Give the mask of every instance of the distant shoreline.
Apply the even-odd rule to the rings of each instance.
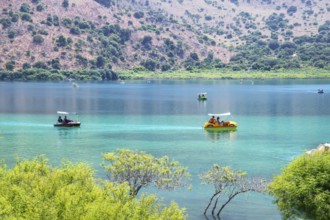
[[[183,71],[181,70],[169,72],[161,72],[141,71],[135,72],[131,70],[119,71],[117,73],[119,79],[127,80],[128,79],[134,80],[147,79],[197,79],[260,79],[330,79],[330,70],[320,69],[302,69],[288,70],[266,71],[235,71],[219,69],[213,69],[211,70],[205,70]]]
[[[307,68],[305,69],[298,69],[262,71],[253,70],[247,71],[235,71],[228,69],[195,69],[190,71],[186,70],[180,70],[161,72],[157,72],[142,70],[122,70],[100,69],[68,70],[56,70],[36,69],[32,69],[13,71],[0,71],[0,81],[61,81],[66,80],[73,81],[71,80],[80,81],[104,81],[127,80],[160,80],[164,79],[171,80],[198,80],[202,79],[206,80],[241,79],[262,79],[260,80],[269,79],[330,79],[330,69],[325,69]]]

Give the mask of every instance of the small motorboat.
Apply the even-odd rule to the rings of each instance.
[[[322,89],[318,89],[318,93],[317,91],[318,94],[323,94],[324,92],[324,90]]]
[[[237,130],[235,129],[239,126],[238,125],[236,122],[228,120],[220,120],[220,117],[227,117],[231,115],[231,114],[229,111],[228,113],[214,114],[207,114],[212,117],[211,118],[209,121],[204,123],[204,129],[209,130]]]
[[[198,95],[197,99],[201,101],[206,100],[207,100],[207,93],[203,92],[204,93],[198,93]]]
[[[81,123],[68,118],[70,114],[71,115],[78,115],[74,112],[71,112],[57,111],[57,115],[58,113],[59,115],[57,122],[53,125],[56,127],[80,127]],[[64,118],[61,117],[64,116]]]

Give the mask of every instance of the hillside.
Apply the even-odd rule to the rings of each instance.
[[[133,69],[137,70],[142,69],[161,71],[180,69],[209,68],[230,68],[234,70],[294,68],[312,67],[323,68],[330,68],[330,4],[323,0],[296,0],[289,3],[283,0],[206,0],[202,1],[182,0],[29,0],[0,0],[1,8],[0,22],[2,26],[0,32],[0,70],[9,71],[34,68],[52,70],[111,69],[114,70]]]

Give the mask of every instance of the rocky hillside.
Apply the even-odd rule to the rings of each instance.
[[[10,71],[22,69],[37,68],[52,70],[102,69],[143,69],[164,71],[174,69],[212,68],[253,69],[299,68],[307,66],[322,68],[329,68],[330,46],[330,6],[327,0],[295,0],[290,2],[282,0],[143,0],[0,0],[1,9],[0,20],[1,25],[0,36],[0,69]]]

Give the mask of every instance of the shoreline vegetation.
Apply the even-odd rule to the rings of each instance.
[[[118,72],[118,79],[133,79],[137,80],[142,79],[216,79],[279,79],[330,79],[330,70],[318,69],[302,69],[267,71],[235,71],[224,69],[199,69],[190,71],[182,70],[167,72],[157,72],[143,71],[135,72],[131,70],[121,71]]]
[[[74,70],[57,70],[35,69],[28,69],[16,71],[0,71],[0,81],[60,81],[65,80],[90,81],[128,80],[142,80],[161,79],[184,80],[209,79],[219,80],[224,79],[330,79],[330,70],[326,69],[306,68],[304,69],[290,69],[286,70],[284,69],[268,71],[259,71],[255,70],[243,71],[235,71],[228,69],[206,69],[182,70],[161,72],[157,72],[142,70],[119,70],[114,71],[110,69],[96,69]]]

